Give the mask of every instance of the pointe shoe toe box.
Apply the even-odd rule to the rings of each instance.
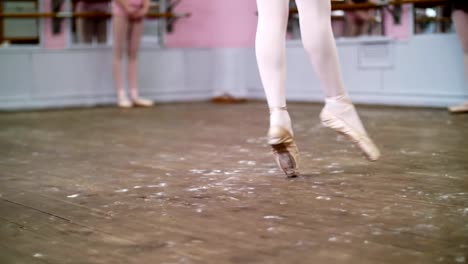
[[[281,127],[270,127],[268,134],[268,142],[271,146],[275,160],[279,168],[284,172],[287,177],[295,177],[299,175],[299,152],[297,147],[291,134],[285,129]]]

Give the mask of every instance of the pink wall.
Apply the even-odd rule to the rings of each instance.
[[[257,9],[255,0],[183,0],[179,6],[174,10],[178,13],[192,13],[190,18],[180,19],[175,25],[174,33],[168,35],[166,39],[166,46],[171,47],[219,48],[246,47],[252,47],[254,43],[257,19],[256,13]]]
[[[181,13],[190,13],[193,15],[189,18],[180,19],[175,25],[175,31],[167,36],[165,44],[169,47],[221,48],[238,47],[252,47],[254,43],[257,19],[256,12],[256,0],[183,0],[181,4],[177,7],[176,12]],[[412,30],[412,5],[404,5],[401,24],[394,24],[392,16],[388,13],[385,14],[385,29],[388,36],[402,40],[407,40],[413,35]]]
[[[411,12],[413,12],[412,4],[403,5],[403,12],[400,25],[395,24],[391,14],[386,11],[384,15],[385,15],[385,23],[384,25],[387,36],[402,40],[408,40],[413,34],[413,21],[412,23],[413,16]]]
[[[52,28],[52,19],[45,19],[44,24],[44,31],[45,29],[44,38],[44,47],[48,49],[62,49],[66,47],[65,28],[65,23],[62,23],[62,28],[61,33],[57,35],[53,35]],[[51,12],[51,0],[44,0],[43,3],[43,11],[46,12]]]
[[[255,39],[255,35],[257,19],[255,12],[257,11],[255,0],[183,0],[179,6],[174,10],[178,13],[191,13],[191,17],[181,19],[176,23],[174,32],[166,36],[166,46],[173,47],[183,48],[187,47],[198,48],[228,48],[253,47]],[[388,36],[400,39],[409,39],[412,35],[412,9],[411,5],[405,5],[401,23],[400,25],[395,25],[393,19],[390,14],[386,14],[385,27]],[[66,23],[62,23],[62,29],[61,34],[55,35],[52,34],[52,23],[51,19],[45,19],[44,47],[50,49],[62,49],[66,47],[66,40],[65,27]],[[47,12],[51,11],[51,0],[43,0],[43,11]]]

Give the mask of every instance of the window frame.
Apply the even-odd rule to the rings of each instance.
[[[43,32],[43,26],[42,19],[39,18],[35,19],[37,22],[37,37],[25,38],[27,37],[13,38],[6,38],[4,34],[5,34],[4,25],[5,27],[5,18],[3,16],[0,20],[0,45],[6,41],[10,41],[7,47],[13,46],[14,47],[39,47],[42,45],[43,37],[42,30]],[[41,12],[42,0],[16,0],[13,2],[28,2],[33,3],[37,12]],[[0,4],[0,13],[3,13],[5,3],[10,1],[4,0]],[[37,42],[35,43],[27,43],[29,42]],[[22,42],[28,42],[23,44]]]

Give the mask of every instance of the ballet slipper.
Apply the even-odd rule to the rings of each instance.
[[[449,112],[454,113],[464,113],[468,112],[468,102],[464,102],[463,104],[452,106],[448,108]]]
[[[134,105],[138,107],[150,107],[154,105],[154,102],[150,100],[142,98],[137,98],[139,97],[132,99]]]
[[[285,174],[289,178],[295,177],[299,176],[299,152],[296,144],[292,135],[286,128],[279,126],[273,126],[269,128],[267,137],[268,139],[268,143],[272,148],[274,158],[278,166]],[[277,108],[281,110],[287,110],[284,106],[283,108]],[[278,109],[272,109],[273,111]]]
[[[380,156],[380,152],[376,145],[375,145],[362,126],[362,124],[352,103],[345,103],[346,106],[339,112],[331,111],[325,106],[320,115],[321,120],[323,125],[336,131],[346,136],[353,142],[357,145],[369,160],[374,161],[378,160]],[[353,125],[353,118],[355,122],[360,122]]]
[[[123,108],[131,108],[133,106],[131,101],[125,97],[121,98],[119,98],[117,102],[118,107]]]

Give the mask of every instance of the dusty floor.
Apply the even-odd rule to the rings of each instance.
[[[375,107],[358,107],[366,126],[383,153],[382,160],[371,164],[344,138],[321,126],[318,120],[320,104],[290,104],[298,146],[302,152],[301,177],[289,181],[277,170],[266,142],[267,110],[264,104],[216,105],[208,103],[159,105],[153,108],[124,110],[113,108],[105,108],[0,114],[0,263],[313,263],[466,263],[468,256],[468,115],[450,115],[443,110]]]

